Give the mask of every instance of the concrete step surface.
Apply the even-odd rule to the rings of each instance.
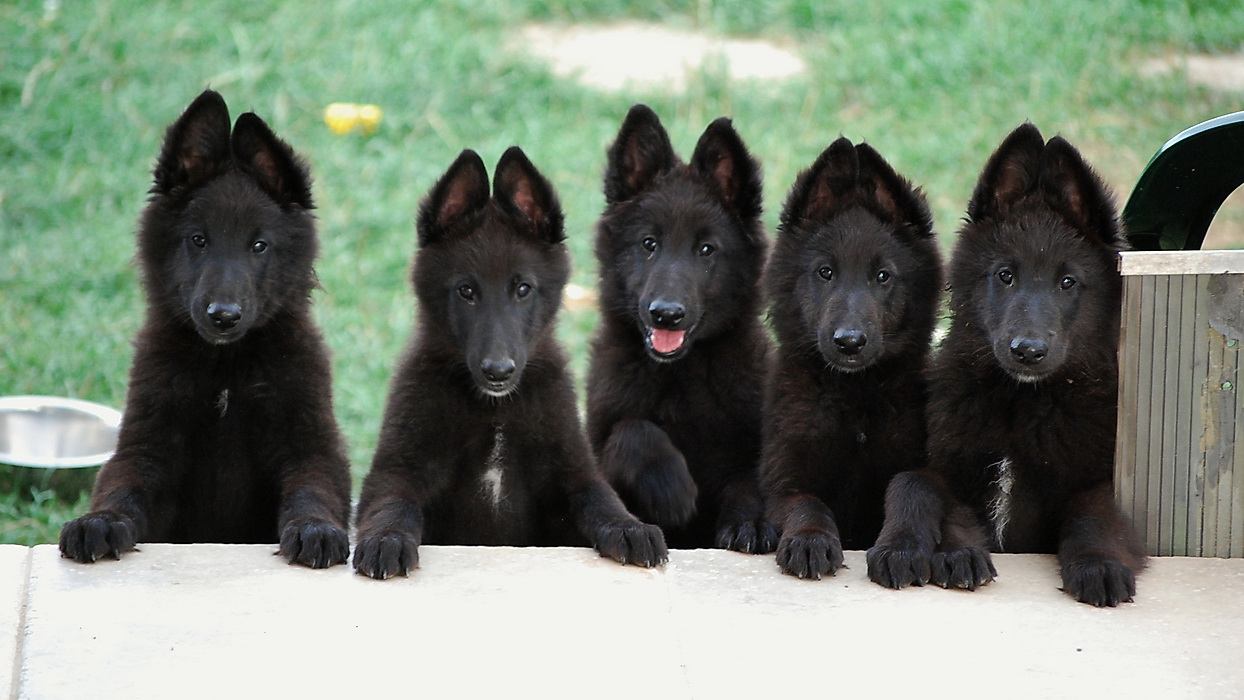
[[[713,550],[672,551],[668,566],[651,570],[617,564],[583,548],[422,547],[420,568],[408,578],[373,582],[342,566],[320,571],[286,565],[271,546],[147,545],[120,560],[82,566],[60,558],[55,545],[0,547],[0,655],[0,686],[18,698],[316,698],[419,696],[423,698],[581,698],[958,697],[1244,697],[1244,559],[1155,558],[1139,580],[1137,602],[1106,610],[1077,603],[1061,592],[1053,556],[995,555],[999,579],[975,593],[925,587],[892,592],[867,581],[863,552],[847,552],[848,568],[823,581],[802,581],[780,574],[772,557]]]

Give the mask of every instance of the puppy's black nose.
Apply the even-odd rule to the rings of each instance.
[[[1023,365],[1034,365],[1040,363],[1048,353],[1048,345],[1044,341],[1028,338],[1015,338],[1010,345],[1010,351],[1013,357]]]
[[[217,329],[224,330],[228,330],[234,327],[242,317],[242,311],[240,305],[232,303],[223,303],[211,302],[207,308],[207,314],[212,323]]]
[[[685,317],[686,313],[684,306],[675,302],[656,300],[649,305],[648,310],[653,322],[654,326],[664,329],[674,329],[678,327]]]
[[[500,382],[505,381],[512,377],[516,369],[516,364],[511,358],[505,358],[501,359],[486,359],[481,362],[481,371],[488,380],[494,382]]]
[[[866,334],[858,330],[850,329],[837,329],[834,334],[833,341],[838,348],[840,353],[844,355],[855,355],[861,352],[867,342]]]

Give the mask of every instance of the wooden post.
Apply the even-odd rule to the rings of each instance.
[[[1124,286],[1120,347],[1119,430],[1115,464],[1115,493],[1121,507],[1131,518],[1151,555],[1244,557],[1244,407],[1240,406],[1239,386],[1244,368],[1240,347],[1244,342],[1244,251],[1172,251],[1168,252],[1125,252],[1119,257]]]

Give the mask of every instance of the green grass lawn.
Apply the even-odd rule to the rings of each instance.
[[[1145,57],[1240,50],[1244,45],[1244,5],[1234,0],[1053,0],[1039,4],[969,0],[718,0],[564,2],[560,0],[293,3],[215,2],[20,2],[0,4],[0,395],[63,394],[123,407],[132,336],[141,322],[144,302],[132,262],[134,221],[142,208],[163,130],[205,86],[221,90],[235,114],[253,109],[312,164],[322,243],[316,311],[334,355],[336,406],[348,442],[357,487],[373,452],[390,370],[413,325],[413,302],[406,275],[414,246],[413,215],[419,200],[462,148],[476,148],[491,167],[506,147],[517,143],[561,191],[578,284],[594,284],[591,235],[603,201],[600,190],[603,155],[629,105],[640,100],[655,107],[684,156],[710,120],[725,113],[764,164],[769,228],[795,175],[838,135],[869,142],[928,193],[944,243],[954,232],[980,166],[1002,137],[1025,119],[1078,145],[1124,199],[1153,151],[1181,128],[1242,107],[1244,95],[1191,86],[1180,74],[1145,78],[1136,68]],[[734,82],[710,68],[677,94],[653,87],[608,94],[584,88],[524,54],[517,30],[525,23],[611,23],[626,20],[657,21],[674,27],[770,40],[801,53],[810,70],[791,82]],[[29,543],[53,539],[62,519],[86,506],[22,494],[0,502],[0,541]],[[321,119],[325,105],[337,101],[376,103],[386,117],[375,135],[333,135]],[[581,373],[595,314],[583,310],[563,315],[561,330]]]

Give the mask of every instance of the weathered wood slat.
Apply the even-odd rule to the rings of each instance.
[[[1189,438],[1187,443],[1188,457],[1194,481],[1189,506],[1195,510],[1193,523],[1197,534],[1190,542],[1188,553],[1196,552],[1203,555],[1213,555],[1216,546],[1217,532],[1217,504],[1209,495],[1217,484],[1210,483],[1203,437],[1204,433],[1204,413],[1201,399],[1208,373],[1207,326],[1205,322],[1209,300],[1207,285],[1208,276],[1200,275],[1186,277],[1189,284],[1187,294],[1194,296],[1192,324],[1187,332],[1190,343],[1187,347],[1189,379],[1187,391],[1191,410]]]
[[[1158,288],[1160,295],[1153,308],[1164,308],[1163,316],[1166,320],[1166,325],[1162,326],[1155,322],[1153,326],[1161,331],[1162,357],[1155,360],[1152,366],[1160,373],[1154,382],[1161,393],[1161,422],[1162,448],[1159,452],[1159,469],[1162,473],[1161,495],[1158,500],[1162,503],[1158,516],[1158,553],[1164,556],[1177,555],[1176,542],[1178,537],[1186,534],[1186,528],[1176,521],[1176,490],[1179,472],[1176,456],[1177,448],[1174,432],[1178,423],[1179,405],[1179,350],[1183,346],[1179,339],[1179,305],[1173,301],[1172,285],[1178,290],[1179,281],[1168,275],[1158,276]]]
[[[1200,384],[1196,383],[1193,374],[1193,358],[1199,350],[1192,345],[1196,320],[1196,284],[1198,275],[1171,276],[1171,290],[1170,307],[1179,307],[1179,321],[1170,325],[1168,330],[1176,350],[1168,367],[1173,366],[1177,380],[1174,401],[1176,408],[1173,451],[1175,470],[1174,523],[1176,528],[1171,550],[1187,553],[1201,548],[1201,522],[1202,502],[1193,495],[1198,491],[1195,485],[1203,472],[1199,457],[1193,459],[1191,433],[1193,418],[1199,408],[1198,393]]]
[[[1230,419],[1235,429],[1231,447],[1234,459],[1229,462],[1224,461],[1222,468],[1230,472],[1224,475],[1223,481],[1229,485],[1228,490],[1231,495],[1230,557],[1244,557],[1244,408],[1240,404],[1240,383],[1244,376],[1244,352],[1241,352],[1241,342],[1237,340],[1234,345],[1228,345],[1223,352],[1230,358],[1224,360],[1224,366],[1229,362],[1234,368],[1229,391],[1224,389],[1223,407],[1230,405],[1233,409]]]
[[[1223,369],[1224,345],[1215,341],[1212,333],[1207,333],[1206,342],[1207,367],[1200,393],[1200,413],[1204,423],[1200,443],[1205,454],[1207,530],[1212,522],[1213,533],[1212,538],[1207,535],[1207,554],[1215,556],[1229,556],[1231,514],[1230,469],[1224,467],[1224,460],[1230,459],[1230,455],[1223,452],[1224,442],[1218,438],[1221,425],[1219,406],[1215,405],[1215,395]]]
[[[1147,321],[1147,331],[1142,339],[1142,368],[1145,375],[1141,385],[1142,412],[1131,418],[1140,431],[1136,438],[1138,445],[1146,445],[1141,462],[1144,466],[1142,475],[1145,493],[1144,509],[1137,514],[1137,518],[1145,523],[1145,540],[1150,554],[1157,554],[1157,543],[1160,539],[1158,521],[1160,509],[1161,473],[1159,468],[1161,445],[1160,420],[1160,408],[1157,412],[1160,421],[1155,425],[1152,420],[1155,405],[1160,407],[1155,391],[1155,370],[1159,353],[1165,349],[1158,344],[1157,319],[1158,277],[1149,276],[1141,278],[1144,316]],[[1156,380],[1160,384],[1160,375]]]
[[[1139,284],[1126,285],[1123,292],[1119,359],[1120,373],[1120,394],[1117,423],[1118,439],[1116,446],[1116,465],[1114,483],[1116,500],[1129,517],[1136,513],[1144,513],[1143,488],[1137,488],[1139,471],[1137,439],[1125,439],[1125,432],[1133,428],[1135,421],[1126,418],[1139,415],[1139,390],[1142,374],[1140,344],[1142,301]],[[1144,527],[1144,523],[1133,520],[1133,525],[1141,532]]]

